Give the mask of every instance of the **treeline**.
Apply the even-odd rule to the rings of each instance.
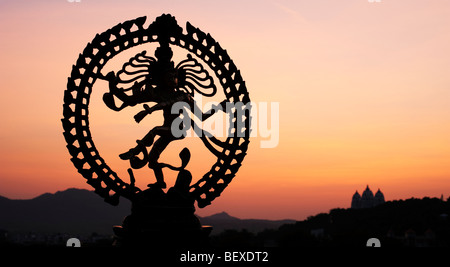
[[[450,220],[448,216],[450,212],[450,200],[445,201],[437,198],[426,198],[390,201],[372,208],[362,209],[334,209],[327,213],[323,213],[309,217],[305,220],[283,225],[276,230],[267,230],[254,234],[247,231],[228,230],[210,238],[212,246],[223,247],[279,247],[344,246],[361,247],[366,246],[368,238],[378,238],[383,246],[393,247],[406,246],[450,246]]]

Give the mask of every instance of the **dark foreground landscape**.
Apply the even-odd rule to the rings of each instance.
[[[203,225],[212,225],[214,230],[211,234],[211,247],[258,247],[341,246],[364,247],[369,238],[378,238],[383,247],[401,247],[406,246],[421,247],[450,246],[450,201],[436,198],[413,199],[390,201],[375,207],[363,209],[334,209],[329,212],[312,216],[303,221],[283,220],[278,221],[235,218],[224,212],[199,219]],[[84,246],[111,246],[113,238],[112,225],[120,225],[124,217],[129,214],[130,204],[124,200],[118,207],[107,205],[92,191],[76,189],[70,189],[54,194],[45,194],[31,200],[11,200],[0,196],[0,246],[65,246],[67,240],[72,237],[78,237]]]

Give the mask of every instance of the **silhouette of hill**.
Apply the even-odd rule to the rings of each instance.
[[[64,191],[59,191],[54,194],[46,193],[32,199],[24,200],[11,200],[0,196],[0,228],[12,232],[64,233],[79,234],[89,234],[95,232],[101,234],[112,234],[112,224],[121,224],[124,217],[130,213],[130,204],[125,198],[119,206],[115,207],[106,203],[96,194],[92,191],[79,189],[68,189]]]
[[[252,219],[239,219],[224,212],[201,218],[202,225],[213,225],[212,246],[240,247],[263,246],[297,247],[302,246],[352,246],[360,247],[365,246],[368,239],[374,237],[380,239],[382,246],[450,246],[450,200],[445,201],[435,198],[429,198],[389,201],[373,208],[357,209],[333,209],[328,213],[323,213],[312,216],[303,221],[285,220],[276,221]],[[63,233],[73,235],[89,235],[95,232],[101,235],[112,235],[112,226],[121,224],[124,217],[130,214],[130,204],[125,198],[117,208],[106,203],[92,191],[77,189],[68,189],[54,194],[46,193],[35,198],[27,200],[13,200],[0,196],[0,234],[4,229],[8,232]]]
[[[45,193],[35,198],[26,200],[13,200],[0,196],[0,229],[12,232],[59,233],[64,233],[85,235],[89,235],[93,232],[104,235],[108,235],[113,234],[112,229],[112,225],[120,225],[125,217],[130,214],[131,208],[130,202],[126,199],[122,199],[120,205],[115,207],[106,203],[96,194],[92,191],[74,188],[63,191],[59,191],[54,194],[49,193]],[[285,223],[293,223],[293,220],[286,220],[274,221],[268,220],[246,219],[242,220],[224,212],[205,217],[199,217],[202,224],[213,226],[213,234],[217,234],[227,229],[241,230],[246,229],[251,232],[255,233],[267,229],[274,229]]]
[[[200,221],[201,221],[203,225],[209,225],[213,226],[213,230],[212,235],[217,234],[222,232],[225,230],[242,230],[244,229],[252,233],[256,233],[268,229],[275,229],[279,227],[284,224],[293,223],[296,221],[294,220],[275,220],[253,219],[241,219],[231,216],[225,212],[221,212],[207,217],[200,217]]]
[[[450,246],[450,221],[448,217],[450,210],[450,200],[445,201],[435,198],[427,198],[420,199],[413,199],[390,201],[372,208],[358,209],[333,209],[328,213],[323,213],[310,217],[306,220],[280,226],[277,230],[267,230],[254,234],[247,231],[226,231],[214,237],[213,243],[217,246],[233,247],[270,246],[290,247],[309,246],[338,246],[361,247],[366,246],[367,240],[374,237],[379,239],[383,247],[420,246]]]

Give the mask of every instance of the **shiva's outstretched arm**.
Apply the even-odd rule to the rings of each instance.
[[[218,104],[211,107],[212,108],[204,113],[203,113],[201,109],[197,104],[192,97],[189,97],[189,103],[188,101],[191,110],[196,117],[201,120],[204,121],[211,117],[212,116],[218,111],[216,110],[220,110],[224,111],[226,107],[226,102],[227,104],[228,100],[224,100]]]
[[[118,89],[119,78],[115,75],[113,71],[110,71],[106,76],[102,75],[98,78],[108,81],[109,85],[109,91],[103,95],[103,100],[106,105],[111,109],[115,111],[119,111],[128,106],[133,106],[137,104],[136,97],[133,95],[129,96],[122,90]],[[116,96],[123,103],[118,107],[115,102],[114,96]],[[139,87],[142,85],[136,82],[133,86],[133,88]]]
[[[138,122],[138,123],[148,115],[157,110],[160,110],[172,105],[177,102],[178,102],[182,101],[186,99],[186,97],[185,95],[181,95],[171,100],[170,100],[158,103],[155,105],[151,107],[150,107],[146,104],[143,105],[144,109],[144,110],[141,111],[134,116],[136,122]]]

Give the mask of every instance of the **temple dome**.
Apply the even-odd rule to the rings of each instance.
[[[352,197],[351,209],[352,208],[370,208],[383,203],[385,202],[385,199],[383,194],[379,188],[375,195],[375,197],[372,191],[370,189],[368,185],[367,185],[365,190],[363,191],[362,196],[356,191]]]
[[[362,199],[372,199],[374,197],[373,193],[370,189],[368,185],[367,186],[365,190],[362,195]]]
[[[380,191],[380,189],[378,189],[378,190],[375,194],[374,199],[375,199],[375,203],[373,204],[377,205],[385,202],[384,194]]]
[[[352,198],[351,207],[352,208],[360,208],[361,198],[360,194],[356,191]]]

